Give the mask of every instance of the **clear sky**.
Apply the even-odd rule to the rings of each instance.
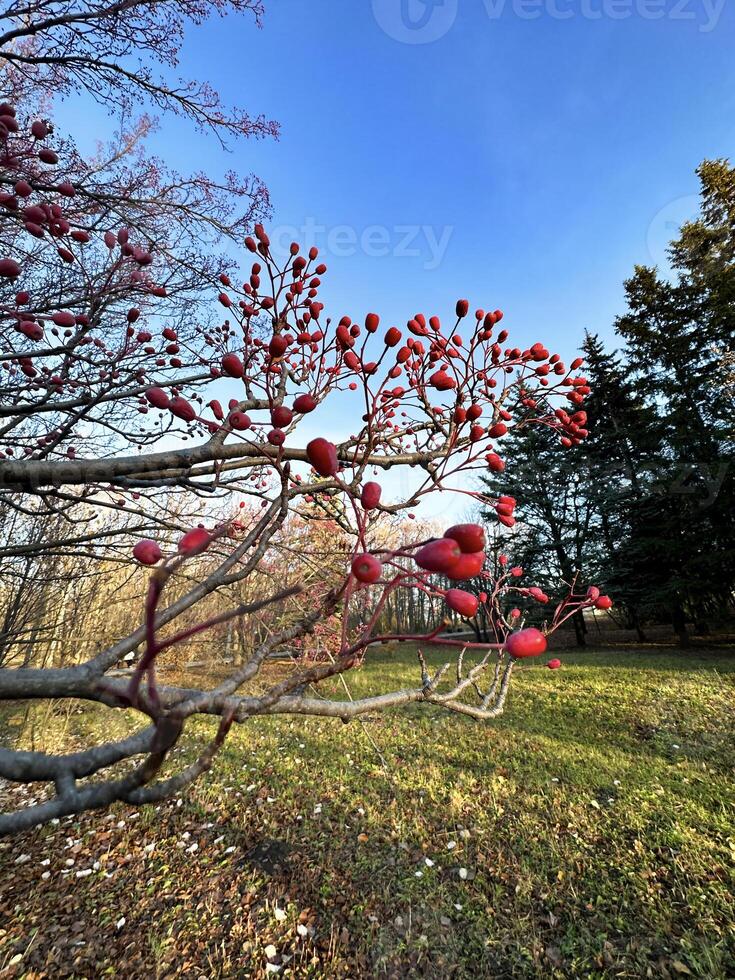
[[[249,17],[216,19],[186,36],[180,74],[209,80],[226,100],[281,121],[280,141],[244,143],[227,154],[212,140],[198,140],[187,124],[165,121],[155,147],[176,168],[255,171],[267,181],[273,198],[275,235],[321,245],[330,268],[322,295],[330,314],[360,316],[371,309],[401,326],[415,311],[448,316],[458,296],[467,296],[473,307],[504,308],[513,339],[523,346],[539,339],[569,357],[588,327],[612,340],[612,319],[623,310],[622,283],[637,263],[659,263],[680,221],[696,212],[696,165],[707,156],[735,157],[735,2],[719,0],[266,0],[265,28],[258,31]],[[90,131],[100,125],[92,111],[87,118]]]
[[[695,167],[706,156],[735,156],[735,3],[717,0],[397,0],[266,0],[265,28],[258,31],[249,17],[213,20],[190,31],[183,48],[181,74],[210,80],[226,100],[281,121],[280,141],[243,143],[227,154],[212,140],[196,140],[188,124],[165,121],[155,146],[176,168],[255,171],[267,181],[273,197],[275,229],[313,228],[299,234],[325,247],[330,268],[323,295],[331,312],[357,316],[372,309],[401,324],[415,312],[448,314],[458,296],[468,296],[473,307],[503,308],[519,344],[540,339],[569,356],[588,327],[610,337],[614,315],[622,311],[622,282],[636,262],[658,262],[678,223],[697,208]]]

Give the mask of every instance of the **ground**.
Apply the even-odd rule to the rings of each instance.
[[[539,664],[520,668],[503,718],[486,726],[421,705],[345,726],[340,721],[267,719],[234,732],[214,769],[186,798],[136,812],[128,807],[72,819],[0,843],[0,977],[259,977],[269,975],[322,978],[397,977],[734,977],[735,973],[735,792],[731,769],[735,744],[735,656],[729,652],[629,651],[564,654],[564,668],[552,673]],[[380,686],[416,684],[417,668],[409,648],[381,652],[348,682],[354,695]],[[100,733],[103,715],[95,708],[67,714],[36,714],[35,730],[41,741],[77,745]],[[18,729],[24,709],[17,705],[5,716],[6,736]],[[23,800],[23,792],[5,787],[5,799]],[[435,650],[436,665],[447,656]]]

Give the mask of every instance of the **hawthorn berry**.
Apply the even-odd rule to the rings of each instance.
[[[250,428],[252,423],[250,417],[246,414],[240,411],[233,411],[229,416],[229,423],[232,429],[239,430],[246,430]]]
[[[317,406],[317,403],[315,399],[311,394],[305,393],[296,397],[293,404],[293,411],[300,414],[307,414],[315,410]]]
[[[20,275],[21,269],[19,264],[14,260],[10,258],[0,259],[0,277],[15,279]]]
[[[379,560],[366,552],[355,557],[352,562],[351,569],[354,576],[361,582],[368,584],[372,584],[378,581],[382,572],[382,566]]]
[[[161,409],[165,409],[169,407],[170,399],[166,391],[158,387],[151,387],[145,393],[145,397],[151,406]]]
[[[458,562],[463,555],[459,545],[453,538],[442,538],[429,542],[420,549],[413,558],[418,566],[427,571],[447,574]]]
[[[177,396],[169,401],[168,408],[172,414],[181,419],[187,422],[193,421],[196,417],[196,410],[187,400],[180,396]]]
[[[293,417],[293,412],[287,407],[282,405],[274,407],[271,413],[271,420],[274,427],[279,428],[284,428],[291,424]]]
[[[505,641],[505,648],[513,658],[518,659],[539,656],[547,649],[546,637],[536,628],[530,627],[510,634]]]
[[[465,618],[472,618],[477,612],[479,605],[479,601],[477,597],[465,591],[457,589],[451,589],[446,592],[445,597],[448,606],[454,611],[458,613]]]
[[[225,355],[222,360],[222,370],[225,375],[234,378],[242,378],[244,374],[244,366],[237,354],[230,352]]]
[[[194,528],[183,535],[178,544],[178,550],[180,554],[190,556],[199,554],[206,550],[211,541],[211,535],[205,528]]]
[[[162,552],[157,542],[150,539],[143,539],[135,544],[133,551],[134,558],[143,565],[150,566],[155,565],[162,557]]]
[[[548,661],[546,665],[550,670],[554,670],[559,669],[562,665],[560,659],[555,658]]]
[[[382,489],[379,483],[371,481],[364,484],[361,494],[361,503],[364,509],[368,511],[375,509],[379,505]]]
[[[444,538],[450,538],[456,541],[463,553],[476,553],[484,550],[486,543],[485,533],[483,528],[479,525],[475,524],[461,524],[449,528],[444,534]]]
[[[468,553],[462,554],[457,562],[447,572],[447,577],[454,581],[461,581],[478,576],[482,571],[485,561],[485,554],[483,550],[475,553]]]
[[[602,594],[595,602],[595,608],[603,610],[607,610],[613,607],[613,603],[612,599],[608,596]]]
[[[318,437],[307,444],[306,451],[308,460],[319,475],[323,477],[335,476],[338,471],[338,462],[336,449],[335,445],[322,437]]]

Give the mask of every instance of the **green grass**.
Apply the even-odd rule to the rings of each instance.
[[[351,723],[281,718],[258,720],[233,732],[213,771],[195,786],[188,799],[139,812],[117,806],[112,820],[101,813],[29,833],[0,852],[0,968],[20,953],[15,975],[114,976],[264,976],[269,943],[275,947],[281,977],[735,977],[735,797],[732,766],[735,743],[735,655],[607,652],[565,655],[563,670],[519,669],[504,716],[488,726],[421,705]],[[348,677],[352,695],[416,683],[418,669],[408,649],[374,654],[368,667]],[[71,745],[99,735],[101,713],[94,709],[45,722],[44,737],[53,743],[62,724]],[[197,737],[191,736],[177,763],[196,751]],[[196,734],[202,739],[212,726],[202,721]],[[76,878],[76,871],[93,867],[92,875]],[[124,715],[112,726],[124,731]]]

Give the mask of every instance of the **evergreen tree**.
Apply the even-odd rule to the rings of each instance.
[[[686,620],[693,620],[700,630],[731,602],[735,578],[735,548],[733,459],[735,444],[732,420],[732,403],[725,386],[719,382],[723,351],[732,347],[735,336],[735,169],[723,160],[705,161],[699,169],[702,201],[699,218],[684,225],[669,251],[672,274],[666,279],[659,270],[639,266],[625,286],[628,309],[615,325],[625,344],[636,391],[657,414],[658,425],[627,428],[632,442],[642,439],[641,454],[653,450],[649,437],[652,431],[660,442],[640,488],[640,494],[631,514],[630,536],[625,545],[625,572],[651,604],[666,607],[683,642],[687,641]]]

